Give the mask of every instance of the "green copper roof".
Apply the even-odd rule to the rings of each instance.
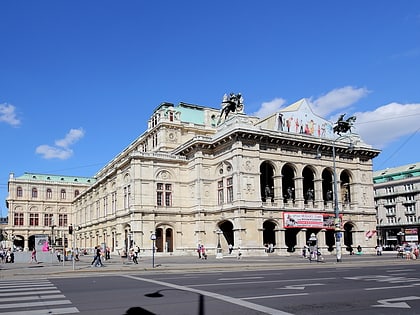
[[[389,168],[384,170],[376,171],[373,174],[373,179],[374,183],[381,183],[408,178],[415,177],[420,177],[420,161],[419,163],[415,163],[397,167],[393,168]]]
[[[87,184],[91,184],[95,182],[95,178],[91,177],[70,176],[60,175],[41,174],[35,173],[24,173],[24,175],[17,177],[16,178],[16,179],[23,180],[44,181],[59,182],[72,183]]]

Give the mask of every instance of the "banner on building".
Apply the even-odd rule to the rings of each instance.
[[[408,242],[418,242],[418,228],[407,228],[409,229],[405,229],[405,241]]]
[[[316,213],[294,212],[285,212],[283,216],[284,222],[284,228],[309,228],[330,229],[335,229],[335,215],[331,214],[321,213]],[[341,220],[341,214],[340,216],[340,222]]]

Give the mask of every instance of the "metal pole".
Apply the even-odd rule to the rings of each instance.
[[[338,200],[337,182],[336,161],[335,141],[337,141],[335,139],[332,143],[333,155],[333,172],[334,180],[333,178],[334,188],[334,205],[335,225],[335,229],[336,251],[336,256],[337,262],[341,262],[341,255],[342,257],[341,248],[341,240],[340,242],[341,236],[339,211]]]

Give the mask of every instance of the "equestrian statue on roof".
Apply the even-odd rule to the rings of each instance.
[[[339,116],[339,117],[333,128],[333,132],[339,135],[340,137],[341,133],[345,133],[349,131],[351,132],[351,128],[352,128],[354,123],[356,119],[356,116],[352,116],[344,120],[344,116],[347,114],[343,114]]]
[[[244,101],[242,96],[241,93],[236,94],[232,93],[228,94],[230,95],[225,94],[223,98],[221,106],[222,106],[218,122],[218,124],[221,122],[222,118],[225,120],[230,112],[233,112],[242,113],[244,105],[243,102]]]

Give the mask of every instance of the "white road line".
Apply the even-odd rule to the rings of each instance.
[[[53,295],[35,295],[23,297],[22,296],[16,297],[0,298],[0,303],[8,302],[23,301],[35,300],[54,299],[65,298],[65,295],[61,294],[57,294]]]
[[[336,277],[332,277],[330,278],[319,278],[299,279],[279,280],[273,280],[253,281],[233,282],[220,283],[202,284],[195,284],[189,285],[190,287],[211,286],[216,286],[237,285],[253,284],[270,283],[285,283],[294,282],[313,281],[332,280],[337,279]]]
[[[247,308],[261,312],[274,315],[292,315],[289,313],[285,312],[275,309],[260,305],[252,303],[242,300],[226,296],[219,294],[201,290],[199,290],[188,287],[150,279],[138,277],[128,275],[124,275],[121,277],[125,277],[130,279],[152,283],[171,288],[183,291],[196,293],[203,296],[207,296],[216,299],[220,300],[243,307]]]
[[[239,298],[242,300],[251,300],[260,299],[277,298],[285,297],[298,296],[309,295],[309,293],[299,293],[295,294],[289,294],[275,295],[261,296],[249,297]]]
[[[41,287],[34,287],[36,288],[31,287],[17,288],[4,289],[0,289],[0,290],[1,295],[4,291],[6,293],[8,292],[12,292],[27,291],[31,291],[44,290],[49,287],[53,289],[57,288],[55,286],[51,284],[52,285],[49,285]]]
[[[265,278],[260,276],[256,276],[254,277],[246,277],[230,278],[222,278],[216,279],[220,281],[237,280],[246,280],[257,279],[261,279]]]
[[[69,300],[61,300],[57,301],[46,301],[34,302],[18,303],[4,304],[0,304],[0,309],[15,308],[22,307],[20,308],[27,307],[38,307],[54,305],[71,304],[71,301]]]
[[[367,291],[382,290],[394,289],[407,288],[412,288],[415,284],[413,285],[409,285],[397,286],[381,287],[367,288],[363,289]]]
[[[10,293],[6,292],[7,293],[1,293],[2,298],[3,297],[10,296],[21,296],[34,294],[34,292],[32,291],[26,291],[24,292],[14,292]],[[35,292],[38,294],[50,294],[61,293],[60,290],[53,288],[55,289],[40,291]]]
[[[5,286],[1,285],[0,288],[1,289],[9,290],[15,288],[26,287],[26,288],[30,287],[31,288],[40,287],[53,286],[53,284],[51,283],[45,283],[43,284],[25,284],[11,285]]]
[[[79,313],[79,310],[75,307],[70,307],[68,308],[59,308],[39,310],[25,310],[24,313],[26,315],[43,315],[47,314],[49,315],[70,314]],[[4,312],[0,313],[2,315],[22,315],[23,311],[15,311],[11,312]]]

